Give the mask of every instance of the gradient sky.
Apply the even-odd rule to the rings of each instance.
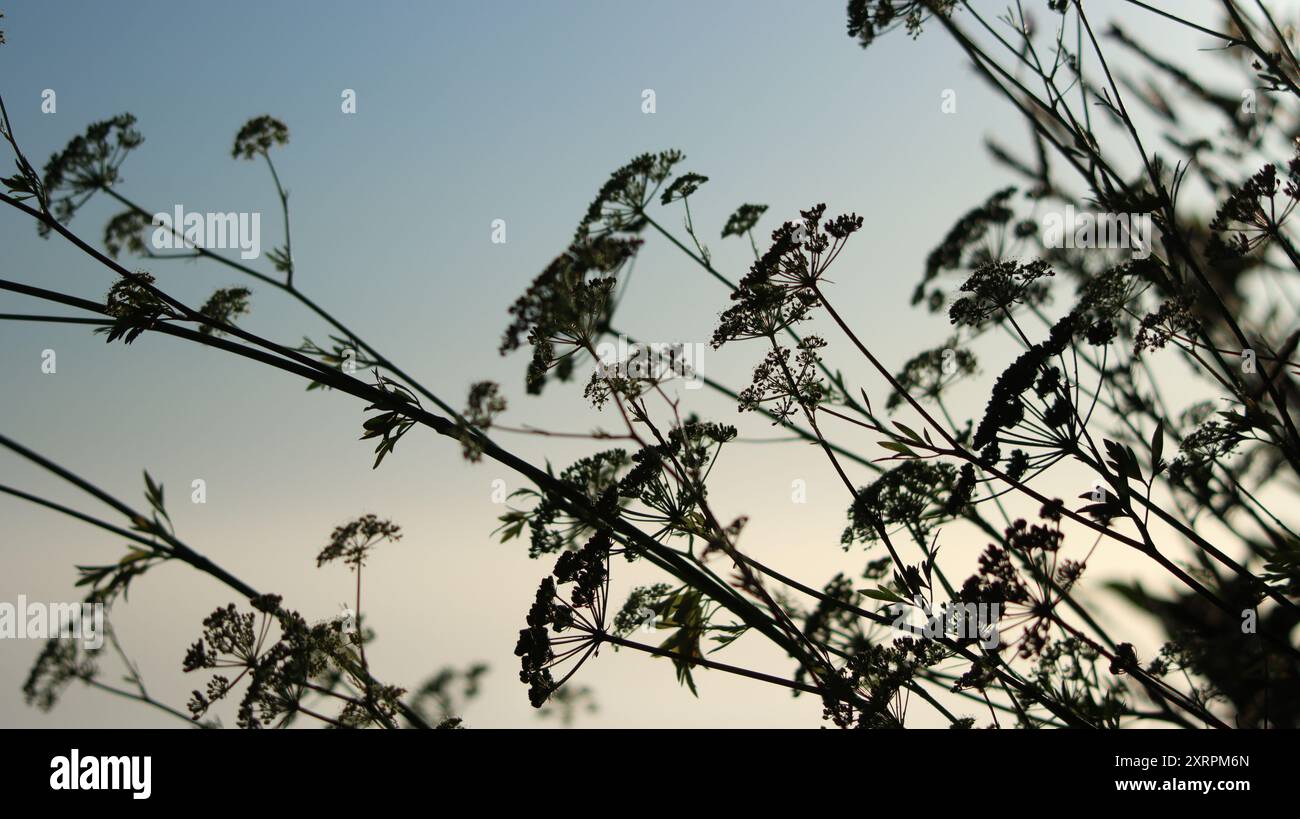
[[[476,379],[498,379],[514,403],[506,420],[580,431],[614,423],[587,408],[578,389],[549,389],[541,400],[523,396],[524,357],[495,354],[508,305],[569,239],[586,206],[609,172],[639,152],[678,147],[710,181],[692,201],[696,223],[722,269],[738,279],[751,259],[747,243],[716,238],[728,214],[743,201],[771,205],[763,231],[817,201],[866,218],[834,274],[836,299],[892,367],[944,338],[946,325],[906,306],[926,255],[957,217],[1011,179],[987,160],[980,141],[992,132],[1018,143],[1025,128],[976,78],[942,31],[887,36],[865,52],[846,36],[843,0],[828,2],[564,2],[203,3],[6,2],[0,82],[18,137],[37,165],[90,122],[130,110],[147,139],[124,166],[121,192],[152,210],[261,211],[264,249],[280,242],[278,204],[264,165],[230,159],[232,137],[247,118],[269,112],[289,124],[292,143],[273,155],[291,198],[298,285],[455,406]],[[132,503],[140,503],[144,467],[164,483],[180,536],[261,590],[278,592],[311,620],[332,616],[351,593],[345,569],[313,567],[332,527],[368,511],[402,524],[406,539],[381,551],[366,570],[366,615],[380,637],[368,653],[379,678],[410,688],[444,665],[491,664],[482,695],[463,714],[472,726],[536,725],[511,650],[537,583],[551,568],[489,535],[502,508],[490,502],[492,481],[519,482],[495,464],[465,465],[454,442],[417,431],[375,472],[370,442],[358,442],[363,405],[344,395],[313,392],[286,375],[163,336],[110,346],[81,327],[0,323],[0,413],[4,431]],[[807,447],[737,444],[718,469],[717,499],[725,515],[752,515],[744,544],[758,557],[819,587],[837,571],[860,571],[863,555],[845,556],[838,543],[847,498],[823,459]],[[581,725],[819,725],[820,703],[750,682],[701,671],[699,700],[678,688],[667,661],[605,652],[577,677],[595,690],[601,709]],[[208,611],[233,599],[231,591],[176,564],[147,575],[112,618],[154,693],[178,706],[203,680],[182,675],[179,662]],[[76,600],[74,564],[115,561],[123,544],[70,520],[1,496],[0,599]],[[727,295],[666,242],[651,240],[637,264],[621,329],[647,340],[706,341]],[[176,725],[166,716],[75,687],[50,715],[23,706],[19,689],[39,645],[33,641],[0,642],[0,726]],[[0,213],[3,277],[101,299],[112,277],[59,239],[41,240],[25,216]],[[322,324],[285,296],[255,284],[247,329],[286,342],[326,336]],[[149,264],[169,291],[190,303],[245,279],[210,263]],[[2,480],[99,513],[93,503],[7,452],[0,454]],[[503,440],[537,463],[566,464],[592,447],[513,437]],[[741,384],[760,353],[740,347],[707,358],[705,373]],[[70,226],[95,244],[117,206],[101,195]],[[693,392],[691,408],[735,423],[729,402]],[[1187,54],[1202,42],[1161,26],[1164,53]],[[619,576],[615,604],[633,584],[660,579],[638,567]],[[0,313],[52,309],[4,293]],[[771,659],[764,647],[740,642],[730,661]],[[189,504],[189,483],[207,481],[207,504]],[[770,426],[748,417],[743,434],[771,438]],[[343,88],[357,91],[357,114],[339,111]],[[790,503],[794,479],[807,480],[808,504]],[[41,91],[57,91],[57,114],[40,113]],[[957,91],[957,114],[939,111],[944,89]],[[57,374],[39,371],[44,349],[57,351]],[[507,243],[490,242],[493,219],[506,220]],[[641,113],[642,89],[656,91],[657,113]],[[1093,2],[1090,13],[1108,17],[1121,3]],[[986,364],[983,384],[1002,370],[996,358]],[[953,544],[975,555],[983,542]]]

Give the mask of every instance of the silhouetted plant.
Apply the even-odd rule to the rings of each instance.
[[[2,288],[98,314],[112,341],[155,331],[225,350],[366,401],[362,438],[377,438],[376,468],[404,436],[421,427],[459,442],[468,460],[496,460],[529,481],[499,520],[501,541],[528,538],[529,557],[554,560],[524,617],[515,650],[532,705],[568,709],[582,697],[565,685],[605,647],[665,657],[691,692],[699,669],[717,670],[820,698],[827,721],[842,727],[902,727],[914,702],[950,725],[1113,727],[1155,722],[1183,727],[1300,725],[1300,652],[1292,635],[1299,620],[1300,542],[1287,520],[1300,472],[1294,287],[1300,263],[1291,233],[1300,162],[1293,140],[1300,73],[1290,28],[1228,0],[1221,32],[1133,2],[1156,21],[1213,38],[1259,103],[1245,117],[1235,100],[1113,25],[1104,34],[1151,75],[1141,87],[1112,63],[1080,1],[1050,0],[1048,26],[1040,31],[1019,4],[992,20],[964,0],[850,0],[847,33],[865,47],[899,26],[915,37],[942,29],[1031,128],[1028,157],[994,139],[988,149],[1027,188],[1004,187],[963,215],[928,256],[912,301],[952,324],[941,341],[892,372],[859,333],[870,317],[846,313],[831,280],[855,275],[839,259],[864,222],[816,203],[754,240],[767,206],[743,203],[719,230],[720,238],[749,237],[756,260],[737,282],[716,268],[690,203],[708,192],[705,175],[679,171],[681,151],[642,154],[609,175],[569,242],[511,306],[500,353],[531,348],[522,383],[529,394],[583,377],[583,395],[615,425],[589,433],[594,451],[559,471],[535,466],[496,442],[492,433],[567,434],[502,424],[508,406],[499,384],[476,382],[461,413],[306,297],[293,279],[287,200],[268,150],[289,140],[283,123],[261,116],[238,133],[233,156],[266,158],[284,209],[286,240],[267,274],[204,247],[160,257],[141,238],[150,214],[119,193],[121,163],[141,139],[130,114],[91,126],[35,176],[3,121],[20,169],[0,199],[119,275],[105,305],[9,281]],[[643,244],[657,235],[728,290],[711,343],[753,348],[753,382],[737,390],[708,378],[704,384],[820,450],[845,491],[844,560],[866,562],[815,587],[752,558],[742,544],[749,519],[719,517],[708,491],[713,465],[736,450],[737,428],[699,417],[670,391],[664,367],[608,366],[597,353],[625,306],[619,288]],[[361,637],[354,652],[331,625],[309,625],[277,599],[233,583],[254,610],[217,609],[185,663],[187,670],[241,668],[240,725],[280,724],[301,713],[341,726],[452,723],[444,692],[455,676],[435,676],[411,701],[370,677]],[[247,288],[223,289],[196,311],[109,257],[126,252],[154,259],[204,257],[289,294],[330,326],[332,347],[288,347],[237,327],[250,302]],[[1096,549],[1118,549],[1165,572],[1168,589],[1121,581],[1095,585],[1149,614],[1168,642],[1152,657],[1138,652],[1139,636],[1101,625],[1087,567]],[[163,517],[144,521],[141,555],[115,568],[89,568],[95,588],[120,589],[156,561],[179,559],[209,573],[216,569],[174,538]],[[980,377],[974,347],[994,338],[1016,345],[987,380],[983,413],[963,418],[947,397],[954,382]],[[28,697],[44,706],[70,680],[95,680],[93,667],[55,642],[41,658]],[[1126,218],[1109,243],[1050,240],[1038,222],[1068,209]],[[341,527],[319,560],[342,559],[358,572],[369,549],[398,531],[372,516]],[[101,191],[129,209],[109,222],[101,255],[65,224]],[[742,639],[769,641],[786,659],[786,671],[727,664],[712,657]],[[610,576],[633,559],[663,572],[664,582],[637,588],[623,606],[609,599]],[[1082,494],[1062,500],[1039,489],[1047,470],[1068,471]],[[196,718],[236,687],[222,675],[194,697]],[[831,360],[860,357],[872,378],[857,385]],[[1179,408],[1174,372],[1199,389],[1196,404]],[[960,548],[979,562],[967,578],[949,576]],[[663,227],[663,211],[681,206],[685,239]],[[309,710],[306,695],[341,701],[337,716]],[[1212,216],[1184,204],[1190,184],[1211,203]],[[1146,108],[1157,124],[1141,126],[1129,104]],[[885,392],[885,416],[873,409],[870,392]],[[343,365],[363,360],[365,379]],[[636,632],[665,632],[645,643]]]

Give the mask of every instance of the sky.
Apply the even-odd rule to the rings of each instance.
[[[763,230],[815,203],[864,216],[865,225],[837,265],[834,296],[892,367],[946,336],[946,323],[907,306],[927,254],[957,217],[1011,180],[981,149],[984,136],[1024,130],[1005,103],[992,95],[941,31],[887,36],[865,51],[845,34],[844,2],[310,2],[143,3],[4,2],[0,87],[23,148],[37,166],[89,123],[129,110],[147,139],[122,168],[121,193],[152,211],[260,211],[263,249],[281,242],[280,210],[265,165],[230,158],[233,135],[248,118],[269,113],[289,124],[291,140],[273,156],[290,197],[297,286],[456,407],[473,381],[499,380],[512,404],[505,421],[579,431],[615,423],[589,408],[574,387],[524,396],[525,355],[497,356],[508,305],[566,243],[607,173],[641,152],[678,148],[709,181],[691,203],[695,223],[722,270],[739,279],[752,258],[747,243],[718,237],[728,214],[744,201],[770,205]],[[406,534],[366,566],[364,614],[379,638],[367,652],[379,678],[412,688],[441,667],[489,663],[481,694],[462,714],[473,727],[543,726],[516,679],[515,637],[549,561],[529,561],[520,542],[497,543],[493,481],[522,485],[500,466],[464,463],[453,440],[412,433],[377,471],[361,434],[362,404],[338,393],[307,392],[289,376],[164,336],[109,346],[80,326],[0,322],[0,429],[122,498],[142,506],[144,468],[163,483],[180,537],[261,590],[277,592],[311,620],[333,616],[350,597],[352,580],[343,567],[314,568],[332,528],[367,511],[395,520]],[[718,507],[752,517],[745,544],[756,556],[819,587],[837,571],[858,572],[865,555],[845,555],[838,543],[848,499],[819,453],[799,447],[738,443],[717,469]],[[820,702],[714,672],[701,672],[698,699],[678,688],[667,661],[604,651],[578,675],[600,707],[577,722],[588,726],[818,726]],[[179,671],[206,613],[234,599],[232,591],[177,564],[145,576],[111,618],[154,694],[178,706],[204,681]],[[0,497],[0,599],[77,600],[74,565],[116,560],[124,545],[112,536],[9,497]],[[706,342],[727,294],[669,244],[650,240],[637,263],[619,328],[643,340]],[[0,640],[0,726],[179,725],[172,717],[74,686],[50,714],[23,705],[20,688],[39,643]],[[65,242],[41,239],[24,215],[0,213],[3,277],[101,299],[113,278]],[[246,329],[288,343],[327,336],[322,323],[285,295],[255,282]],[[189,304],[247,279],[208,262],[135,263]],[[99,513],[90,500],[9,453],[0,453],[0,481]],[[589,444],[516,436],[503,441],[536,463],[566,464],[592,449]],[[730,403],[702,392],[685,394],[701,414],[738,423],[751,439],[777,436],[761,419],[737,419]],[[707,353],[705,373],[742,385],[758,353],[744,348]],[[105,222],[121,209],[101,194],[69,226],[98,246]],[[742,640],[729,659],[784,667],[766,648]],[[1172,29],[1161,47],[1188,56],[1201,42]],[[51,311],[14,294],[0,294],[0,312]],[[636,566],[616,578],[617,590],[661,579]],[[1118,2],[1094,2],[1092,15],[1133,14]],[[207,503],[189,503],[192,480],[206,481]],[[42,373],[42,351],[56,351],[57,372]],[[806,482],[807,503],[792,503],[793,481]],[[505,220],[506,242],[492,242],[493,220]],[[56,92],[56,111],[41,112],[44,90]],[[1207,2],[1180,3],[1212,22]],[[941,111],[944,91],[955,91],[956,112]],[[680,232],[681,213],[665,211],[665,225]],[[341,110],[345,91],[355,92],[355,114]],[[641,110],[645,90],[654,90],[655,112]],[[974,556],[983,542],[953,544]]]

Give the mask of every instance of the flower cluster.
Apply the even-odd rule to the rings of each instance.
[[[1130,332],[1126,325],[1127,309],[1143,292],[1152,276],[1156,262],[1149,258],[1142,260],[1134,260],[1110,267],[1082,282],[1078,290],[1075,311],[1087,328],[1083,332],[1089,343],[1098,346],[1109,342],[1123,331],[1126,338]]]
[[[520,631],[514,654],[521,659],[520,681],[529,686],[529,700],[534,707],[541,708],[554,691],[560,687],[597,648],[600,636],[604,634],[609,577],[608,564],[612,543],[608,532],[598,530],[581,549],[563,553],[557,561],[553,573],[542,580],[526,619],[526,627]],[[571,669],[557,682],[552,674],[552,668],[576,656],[577,660]],[[559,590],[562,585],[569,585],[569,599],[565,599]]]
[[[240,287],[217,289],[199,310],[203,316],[219,325],[232,325],[237,318],[248,313],[250,309],[249,299],[252,293],[248,288]],[[221,328],[212,324],[202,324],[199,328],[200,333],[206,335],[222,334]]]
[[[539,491],[525,488],[517,491],[515,495],[536,497],[538,501],[531,510],[511,510],[501,517],[504,542],[519,535],[526,524],[530,528],[530,557],[557,552],[576,543],[598,525],[597,521],[575,516],[569,512],[570,506],[558,491]],[[618,509],[620,487],[619,474],[632,460],[623,449],[604,450],[583,458],[561,471],[557,479],[585,497],[598,514],[615,514]]]
[[[588,208],[575,236],[575,244],[604,235],[615,233],[638,233],[645,225],[645,208],[654,198],[675,167],[685,157],[680,151],[669,150],[653,154],[646,153],[638,156],[612,173]],[[689,183],[696,187],[705,179],[692,174],[699,183]]]
[[[1232,192],[1216,214],[1210,225],[1211,230],[1215,231],[1210,250],[1211,255],[1221,258],[1245,255],[1276,237],[1300,199],[1300,154],[1289,162],[1285,183],[1279,180],[1276,165],[1268,164]],[[1284,198],[1280,208],[1275,199],[1280,189]]]
[[[818,373],[820,359],[816,351],[827,343],[818,336],[807,336],[798,343],[798,353],[791,362],[791,349],[776,345],[755,368],[751,384],[739,393],[738,404],[740,411],[757,410],[765,404],[772,404],[768,410],[774,418],[774,424],[794,414],[800,409],[810,411],[831,396],[830,388]]]
[[[400,527],[388,520],[380,519],[373,514],[368,514],[334,529],[329,542],[317,556],[317,567],[338,560],[352,568],[360,568],[376,546],[384,542],[395,542],[401,538]]]
[[[1169,464],[1169,477],[1172,484],[1188,489],[1199,487],[1208,488],[1211,481],[1213,469],[1218,460],[1229,456],[1247,439],[1248,425],[1243,417],[1225,414],[1225,420],[1208,420],[1184,438],[1180,445],[1180,455]]]
[[[685,199],[697,191],[699,187],[708,181],[708,177],[696,173],[688,172],[676,177],[663,192],[660,200],[662,205],[667,205],[673,202]]]
[[[989,261],[977,267],[960,289],[969,294],[953,303],[949,311],[949,319],[954,325],[979,328],[991,319],[1009,314],[1012,306],[1018,304],[1038,305],[1044,302],[1049,294],[1047,284],[1039,280],[1055,275],[1044,260],[1036,259],[1026,264],[1010,261]]]
[[[123,338],[125,344],[131,344],[142,333],[156,326],[159,321],[181,318],[178,313],[148,288],[157,280],[150,274],[139,270],[133,278],[121,278],[116,281],[107,294],[104,311],[115,320],[112,327],[100,329],[107,333],[107,343]]]
[[[1098,665],[1105,660],[1095,646],[1077,637],[1071,636],[1044,644],[1031,677],[1036,692],[1043,696],[1050,692],[1060,708],[1066,708],[1086,724],[1102,728],[1117,728],[1125,707],[1125,698],[1122,684],[1101,672]]]
[[[258,155],[266,155],[272,146],[288,144],[289,134],[287,126],[279,120],[269,115],[263,115],[250,120],[242,126],[236,136],[232,150],[232,158],[252,159]]]
[[[1188,298],[1176,297],[1162,303],[1156,311],[1148,314],[1141,320],[1134,347],[1135,354],[1150,350],[1162,349],[1169,341],[1197,333],[1199,325],[1192,311],[1192,302]]]
[[[93,657],[83,649],[80,641],[54,638],[47,641],[32,667],[23,686],[24,700],[29,705],[34,705],[43,711],[52,710],[62,693],[71,682],[78,680],[87,682],[97,677],[98,669]]]
[[[303,701],[316,688],[329,689],[312,681],[324,682],[331,673],[341,671],[366,692],[366,701],[349,699],[335,723],[341,727],[357,727],[369,724],[392,726],[402,689],[370,683],[354,658],[338,620],[309,625],[298,613],[284,609],[278,596],[266,595],[250,600],[254,611],[240,612],[233,603],[216,610],[203,621],[203,636],[188,649],[183,664],[184,671],[228,669],[238,674],[233,679],[225,673],[212,675],[204,691],[193,690],[188,707],[194,721],[203,717],[215,703],[229,696],[241,680],[248,683],[238,708],[238,725],[243,728],[282,727],[304,711]],[[270,633],[273,626],[279,629],[278,639],[270,643]]]
[[[53,155],[44,168],[44,184],[50,199],[52,214],[58,221],[67,223],[95,192],[108,188],[120,181],[120,169],[127,156],[143,142],[143,137],[135,127],[136,120],[133,115],[125,113],[109,119],[91,124],[83,135],[79,135],[70,141],[64,150]],[[42,235],[48,234],[49,227],[42,224]]]
[[[990,232],[1004,228],[1014,218],[1014,211],[1006,204],[1016,192],[1015,187],[1008,187],[995,193],[979,206],[967,212],[953,226],[940,244],[929,253],[926,262],[925,271],[912,296],[911,303],[915,305],[927,298],[926,288],[945,271],[955,270],[974,263],[967,256],[989,256],[979,244]],[[945,295],[942,290],[934,289],[927,296],[933,311],[945,302]]]
[[[642,243],[639,238],[615,236],[595,236],[573,244],[566,253],[554,259],[508,310],[514,319],[506,331],[499,350],[503,355],[520,347],[526,342],[534,348],[526,382],[529,393],[540,393],[552,371],[563,382],[573,373],[576,353],[586,352],[594,355],[595,342],[608,325],[614,305],[613,296],[617,275],[635,256]]]
[[[924,22],[933,12],[947,17],[957,5],[957,0],[935,0],[929,3],[918,0],[850,0],[848,6],[848,35],[857,39],[864,48],[870,46],[877,37],[900,25],[904,26],[909,34],[914,37],[919,36]]]
[[[481,381],[472,385],[469,391],[466,407],[462,414],[466,424],[474,430],[484,431],[490,428],[495,418],[506,410],[507,404],[505,397],[501,395],[499,385],[490,381]],[[482,453],[481,444],[469,429],[461,429],[461,438],[464,457],[473,463],[480,460]]]
[[[849,236],[861,228],[864,219],[854,214],[844,214],[822,223],[826,205],[820,204],[802,212],[800,223],[786,222],[772,233],[770,247],[754,263],[731,296],[734,304],[722,314],[711,344],[716,348],[729,341],[752,338],[771,338],[780,330],[805,319],[818,302],[814,289],[842,250]]]
[[[974,374],[978,368],[975,355],[959,344],[959,340],[954,336],[945,341],[941,346],[921,353],[908,360],[900,371],[895,374],[895,379],[903,389],[903,393],[896,391],[890,393],[886,403],[887,408],[892,411],[904,402],[904,393],[920,400],[937,400],[945,388],[961,377]]]
[[[730,236],[743,236],[749,233],[757,224],[763,213],[767,212],[768,206],[755,204],[742,204],[728,219],[721,233],[721,237],[726,238]]]
[[[849,524],[840,539],[846,551],[852,543],[872,543],[878,540],[880,529],[885,527],[904,526],[918,543],[927,544],[930,534],[942,519],[942,505],[938,502],[943,490],[953,486],[958,477],[957,469],[951,465],[920,460],[908,460],[883,474],[868,486],[859,489],[848,511]]]
[[[1025,406],[1021,396],[1038,382],[1045,390],[1051,387],[1047,362],[1064,351],[1071,341],[1076,327],[1077,317],[1072,312],[1059,320],[1052,328],[1046,341],[1033,345],[1016,359],[1002,374],[995,384],[986,411],[974,434],[973,445],[978,450],[996,443],[997,430],[1014,427],[1024,419]],[[1049,379],[1046,383],[1039,378],[1040,373]]]
[[[1001,544],[990,544],[980,558],[978,571],[964,582],[958,594],[960,600],[970,603],[997,603],[1003,612],[1000,624],[1005,627],[1024,626],[1013,645],[1018,643],[1021,657],[1039,656],[1048,644],[1055,608],[1083,573],[1084,564],[1068,560],[1058,562],[1058,553],[1065,537],[1060,527],[1064,503],[1053,501],[1043,506],[1039,513],[1044,523],[1029,524],[1025,519],[1017,519],[1004,529]]]
[[[715,460],[722,445],[734,439],[737,433],[735,427],[691,419],[671,430],[665,442],[644,448],[632,456],[633,466],[618,483],[617,491],[620,498],[641,501],[656,521],[662,523],[666,534],[706,534],[699,520],[698,507],[708,494],[702,476]]]
[[[824,718],[841,728],[875,729],[903,727],[906,718],[907,698],[898,696],[922,671],[949,658],[949,651],[939,641],[899,638],[891,645],[866,645],[853,652],[848,658],[843,668],[836,670],[827,682],[828,696],[823,698]]]
[[[648,618],[657,616],[656,609],[672,590],[671,585],[664,583],[658,583],[653,585],[636,587],[629,595],[626,601],[613,620],[614,632],[621,635],[629,634],[640,628],[645,628],[649,626]]]
[[[151,251],[142,235],[152,227],[151,219],[147,214],[134,210],[127,210],[116,215],[108,223],[105,228],[103,239],[106,250],[111,257],[118,258],[123,250],[139,256],[151,255]]]
[[[534,352],[525,378],[529,394],[539,394],[550,376],[566,382],[573,374],[577,357],[585,353],[595,359],[598,339],[608,329],[616,303],[615,288],[619,274],[635,257],[643,242],[639,235],[648,223],[646,208],[658,197],[664,205],[687,198],[708,180],[697,173],[684,173],[669,183],[674,168],[684,158],[680,151],[671,150],[653,154],[642,154],[610,174],[585,213],[566,252],[555,258],[532,282],[508,310],[512,318],[498,350],[503,355],[528,344]],[[635,380],[618,377],[593,380],[588,392],[594,401],[603,402],[612,391],[636,393],[640,386]]]

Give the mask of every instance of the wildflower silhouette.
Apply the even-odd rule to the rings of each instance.
[[[498,519],[501,542],[526,541],[528,557],[554,563],[535,591],[516,642],[520,678],[532,706],[561,709],[581,698],[574,682],[590,661],[628,651],[667,659],[679,684],[696,693],[705,670],[820,699],[826,720],[839,727],[900,727],[923,717],[957,726],[1120,727],[1133,725],[1279,727],[1300,725],[1299,544],[1291,509],[1300,472],[1295,288],[1300,262],[1291,234],[1300,156],[1292,139],[1300,76],[1292,33],[1265,7],[1226,2],[1218,29],[1133,3],[1155,25],[1185,27],[1216,42],[1243,86],[1261,91],[1253,118],[1210,81],[1211,69],[1183,67],[1117,27],[1101,30],[1078,0],[1051,0],[1045,28],[1017,6],[990,20],[971,3],[851,0],[846,33],[863,48],[896,31],[947,37],[1031,130],[1026,152],[990,139],[988,152],[1015,180],[972,206],[928,253],[911,303],[948,319],[950,327],[887,367],[867,313],[848,307],[835,282],[868,273],[845,263],[865,220],[815,204],[763,229],[770,208],[745,202],[721,225],[704,226],[695,207],[712,189],[678,149],[639,155],[609,175],[557,254],[509,307],[499,353],[529,350],[521,385],[531,397],[576,382],[609,426],[586,434],[512,423],[518,403],[497,382],[473,382],[462,412],[305,295],[290,252],[288,197],[269,155],[288,144],[288,127],[264,115],[238,132],[233,157],[265,160],[284,209],[285,241],[262,271],[203,247],[159,256],[142,240],[150,212],[124,195],[123,162],[142,139],[130,114],[92,125],[36,175],[3,118],[18,169],[0,200],[119,277],[103,303],[4,279],[0,289],[77,309],[113,342],[155,332],[222,350],[359,400],[363,439],[376,439],[376,469],[406,435],[430,431],[456,442],[467,460],[497,463],[525,480]],[[711,344],[751,356],[748,386],[705,379],[706,387],[818,452],[848,511],[838,555],[847,565],[828,581],[809,581],[752,554],[757,518],[721,513],[712,494],[718,462],[744,457],[746,439],[725,419],[704,418],[664,380],[604,366],[599,351],[634,305],[623,300],[627,271],[647,242],[663,242],[717,294]],[[177,539],[150,479],[151,519],[117,505],[134,527],[129,560],[82,570],[95,591],[115,596],[155,565],[173,559],[222,578],[246,602],[213,611],[184,668],[215,673],[191,703],[198,719],[239,690],[239,725],[278,726],[304,715],[336,727],[459,724],[444,704],[457,672],[433,678],[413,695],[375,679],[365,657],[366,629],[356,644],[235,579]],[[173,296],[153,276],[115,261],[123,253],[149,260],[204,259],[289,295],[328,327],[329,342],[291,347],[240,328],[252,291],[227,286],[196,310]],[[1037,226],[1067,208],[1150,218],[1156,235],[1143,259],[1116,247],[1054,247]],[[894,629],[900,606],[931,613],[946,604],[1001,607],[996,636]],[[342,561],[356,572],[359,617],[362,563],[399,530],[370,516],[340,527],[317,561]],[[50,645],[34,670],[28,698],[45,706],[71,681],[99,682],[93,660]],[[588,438],[591,451],[567,466],[534,465],[499,441],[520,434]],[[102,254],[67,225],[97,192],[128,208],[107,224]],[[1160,589],[1089,570],[1099,550],[1164,573]],[[755,260],[739,279],[720,269],[704,239],[749,239]],[[1132,622],[1098,616],[1105,605],[1131,605],[1163,632],[1164,646],[1145,652]],[[622,606],[610,598],[613,577],[633,560],[663,576],[634,590]],[[768,645],[761,665],[723,662],[739,640]],[[1080,487],[1064,499],[1042,488],[1049,471]],[[956,384],[982,392],[969,415],[953,399]],[[83,518],[80,513],[9,486],[0,491]],[[29,452],[29,459],[87,490],[85,481]],[[1184,194],[1192,187],[1215,205],[1202,214]],[[1195,380],[1191,403],[1172,373]],[[1134,63],[1150,75],[1140,86],[1127,73]]]

